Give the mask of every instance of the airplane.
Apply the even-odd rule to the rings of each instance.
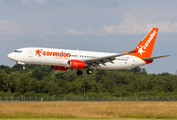
[[[152,57],[151,56],[158,31],[158,28],[152,28],[152,29],[145,37],[137,46],[134,50],[129,51],[121,53],[108,53],[102,52],[84,51],[76,50],[62,49],[58,49],[39,47],[31,47],[21,48],[16,50],[8,55],[9,58],[13,60],[18,64],[22,64],[22,69],[25,69],[25,64],[33,64],[46,65],[50,65],[53,70],[67,71],[69,69],[78,69],[77,74],[78,75],[82,75],[83,73],[81,69],[87,68],[87,74],[91,74],[93,73],[92,69],[104,69],[113,70],[126,69],[140,66],[152,63],[154,59],[170,56],[171,55],[167,55]]]

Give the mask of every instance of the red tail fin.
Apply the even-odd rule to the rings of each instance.
[[[155,42],[158,31],[158,28],[153,28],[146,36],[138,45],[135,49],[134,51],[138,51],[137,52],[130,54],[136,56],[140,58],[144,58],[151,57],[151,56]]]

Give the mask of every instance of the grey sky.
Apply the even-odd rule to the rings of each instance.
[[[141,0],[77,0],[0,0],[0,53],[1,55],[0,64],[12,66],[16,63],[7,58],[7,54],[18,48],[25,47],[36,46],[57,48],[76,49],[106,52],[122,52],[134,49],[136,46],[144,37],[148,33],[152,27],[158,27],[159,31],[153,53],[153,56],[171,54],[171,57],[156,60],[150,65],[142,66],[150,73],[156,73],[168,72],[174,74],[177,69],[176,45],[177,43],[177,2],[176,0],[147,0],[149,1]]]

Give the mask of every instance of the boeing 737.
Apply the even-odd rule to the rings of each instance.
[[[146,36],[137,46],[134,50],[129,51],[121,53],[111,53],[99,52],[85,51],[75,50],[61,49],[57,49],[38,47],[33,47],[21,48],[16,50],[8,55],[9,58],[13,60],[18,64],[22,64],[22,69],[25,69],[25,64],[34,64],[45,65],[49,65],[51,66],[53,70],[57,70],[66,71],[69,69],[78,69],[77,74],[77,75],[81,75],[84,73],[80,70],[86,68],[87,68],[87,74],[91,74],[93,73],[92,69],[105,69],[114,70],[131,68],[140,66],[148,64],[153,62],[154,59],[170,56],[168,55],[159,56],[155,57],[151,57],[156,38],[158,32],[158,28],[152,28],[152,29]]]

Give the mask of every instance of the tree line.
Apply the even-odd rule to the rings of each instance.
[[[90,96],[99,96],[130,97],[149,97],[153,96],[166,97],[166,96],[171,97],[177,97],[177,76],[172,74],[167,73],[155,74],[148,74],[144,68],[136,67],[131,69],[111,71],[112,70],[94,70],[93,74],[90,75],[86,74],[86,69],[83,70],[84,75],[80,76],[75,75],[77,71],[76,69],[65,71],[67,72],[60,71],[56,71],[52,70],[50,66],[26,65],[26,69],[24,70],[21,69],[21,65],[15,65],[12,67],[1,65],[0,68],[0,96],[15,96],[19,95],[30,96],[43,96],[47,95],[54,96],[85,96],[83,95]]]

